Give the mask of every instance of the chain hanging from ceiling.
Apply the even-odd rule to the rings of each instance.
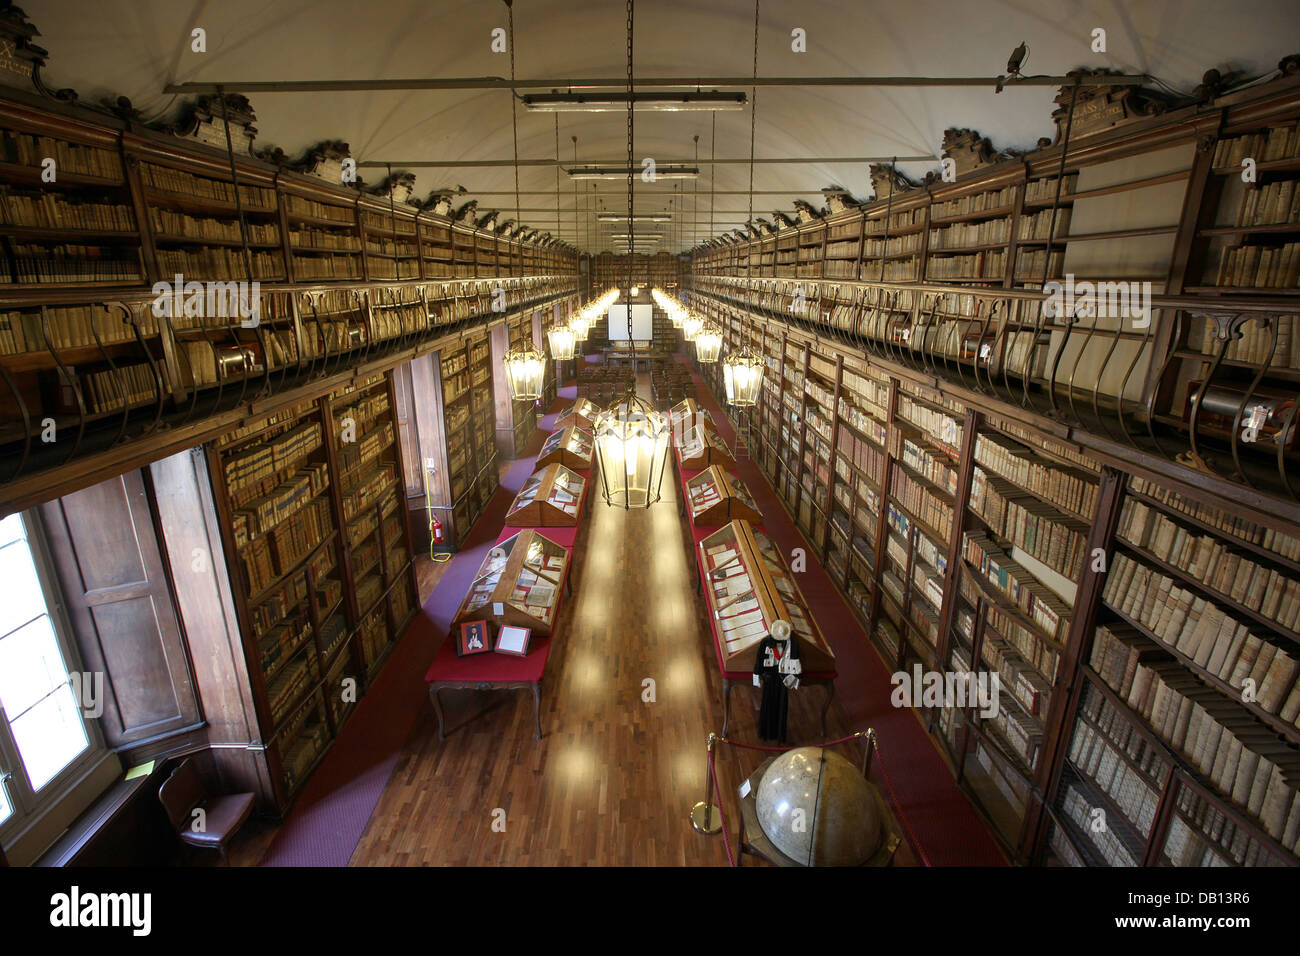
[[[759,37],[759,0],[755,0],[752,85],[750,104],[751,126],[751,137],[749,163],[748,209],[746,229],[753,220],[755,138],[757,103],[758,43]],[[746,312],[750,312],[754,278],[753,262],[749,262],[746,271]]]
[[[625,306],[627,321],[628,341],[632,341],[632,307],[631,294],[635,248],[635,230],[633,214],[634,158],[633,58],[634,0],[627,0],[626,9],[627,52],[627,191],[628,232],[627,257],[628,264]]]

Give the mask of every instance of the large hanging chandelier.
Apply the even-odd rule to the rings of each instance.
[[[574,358],[577,339],[573,329],[568,325],[561,322],[547,329],[547,337],[552,359],[556,361],[567,361]]]
[[[517,401],[535,401],[541,398],[543,374],[545,358],[544,354],[529,344],[508,350],[504,360],[505,369],[511,397]]]
[[[697,362],[704,364],[715,363],[719,357],[723,341],[721,328],[710,322],[705,324],[695,336],[694,341]]]
[[[746,346],[737,352],[731,352],[723,360],[724,383],[727,402],[734,407],[754,407],[757,403],[762,381],[764,366],[763,361]]]
[[[670,434],[670,427],[667,419],[631,391],[625,400],[598,414],[594,423],[596,451],[601,471],[603,492],[607,505],[629,508],[646,508],[660,500],[662,480],[667,459]]]

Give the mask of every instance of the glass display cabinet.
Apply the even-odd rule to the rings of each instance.
[[[734,519],[743,519],[753,522],[761,522],[762,515],[752,495],[738,476],[714,464],[689,480],[686,485],[692,524],[707,526],[723,525]]]
[[[699,421],[703,421],[716,427],[711,414],[707,409],[702,408],[694,398],[687,398],[671,407],[669,412],[675,443],[680,444],[684,436],[688,435]]]
[[[737,519],[702,540],[699,545],[705,583],[704,590],[715,625],[725,672],[747,672],[753,669],[758,645],[776,620],[788,620],[799,641],[801,662],[805,673],[834,670],[834,654],[813,619],[776,546],[765,534],[744,520]]]
[[[538,470],[526,480],[507,513],[506,525],[512,527],[573,527],[577,524],[584,498],[586,482],[580,475],[561,464],[555,463]]]
[[[556,463],[561,464],[570,469],[585,471],[591,467],[591,460],[594,448],[593,437],[590,431],[571,425],[553,431],[545,441],[535,463],[539,468]]]
[[[602,411],[601,407],[587,398],[578,398],[574,404],[563,412],[556,420],[555,429],[562,429],[571,425],[587,431],[591,431],[597,415]]]
[[[711,425],[703,421],[697,421],[695,427],[684,434],[678,445],[678,451],[680,466],[683,470],[702,470],[716,464],[729,469],[734,469],[735,465],[734,455],[725,441]]]
[[[480,620],[529,628],[535,636],[549,636],[553,628],[569,558],[568,550],[535,530],[527,529],[497,544],[488,553],[453,623],[454,628],[465,622]]]

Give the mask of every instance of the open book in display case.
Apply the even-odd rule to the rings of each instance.
[[[591,461],[594,450],[594,441],[591,432],[575,426],[569,426],[553,431],[546,439],[535,463],[539,467],[559,463],[570,469],[585,471],[591,467]]]
[[[751,493],[738,476],[715,464],[686,482],[692,524],[706,526],[722,525],[734,519],[743,519],[753,522],[762,522],[762,515]]]
[[[583,477],[561,464],[554,463],[537,471],[526,480],[506,516],[506,526],[511,527],[574,527],[578,523],[587,484]]]
[[[705,583],[704,590],[715,625],[725,672],[745,672],[753,669],[759,643],[777,620],[788,620],[799,642],[801,663],[805,673],[834,670],[834,653],[814,621],[806,603],[773,541],[747,521],[737,519],[702,540],[699,545]]]
[[[453,623],[455,628],[464,622],[480,620],[491,621],[500,626],[510,625],[529,628],[534,636],[550,636],[554,625],[569,558],[569,550],[532,529],[526,529],[494,546],[487,555]]]

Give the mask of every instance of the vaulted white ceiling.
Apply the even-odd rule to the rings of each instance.
[[[491,51],[491,31],[507,25],[507,8],[489,0],[22,0],[50,55],[45,77],[49,85],[74,87],[84,99],[124,95],[148,115],[169,116],[180,104],[163,90],[166,83],[510,76],[510,55]],[[761,0],[758,63],[760,76],[998,76],[1017,43],[1028,42],[1027,74],[1061,74],[1081,66],[1151,74],[1188,93],[1210,66],[1254,76],[1270,72],[1282,56],[1300,51],[1300,4],[1293,0],[1133,0],[912,0],[905,2]],[[972,127],[991,139],[995,147],[1031,147],[1040,136],[1051,136],[1052,87],[989,88],[757,88],[755,152],[760,158],[937,155],[946,126]],[[510,94],[505,91],[251,93],[261,145],[278,145],[293,157],[323,139],[344,139],[358,159],[383,162],[511,160]],[[751,76],[754,6],[750,0],[639,0],[635,12],[635,73],[641,77]],[[621,78],[626,72],[625,4],[613,0],[515,0],[516,73],[519,78]],[[637,184],[637,211],[677,210],[663,247],[682,247],[742,224],[748,216],[749,167],[733,164],[705,167],[696,182]],[[752,108],[740,112],[635,114],[635,157],[661,163],[694,159],[697,134],[700,158],[748,158]],[[861,200],[872,196],[866,164],[809,163],[756,166],[753,176],[755,216],[790,210],[796,197],[822,206],[821,187],[839,185]],[[560,173],[560,215],[557,229],[554,168],[520,168],[521,220],[584,247],[606,247],[589,229],[589,183],[576,201],[569,177]],[[627,162],[625,113],[559,114],[560,158],[581,161]],[[506,166],[418,169],[417,194],[462,185],[481,207],[515,216],[514,171]],[[555,117],[518,109],[519,157],[553,159],[556,147]],[[600,183],[595,200],[609,211],[627,211],[625,182]],[[938,166],[937,161],[899,165],[913,179]],[[206,30],[207,52],[191,52],[192,28]],[[792,52],[791,30],[806,30],[807,53]],[[1105,29],[1107,53],[1091,52],[1092,30]],[[717,191],[710,234],[710,186]],[[379,181],[381,170],[365,170],[367,181]]]

